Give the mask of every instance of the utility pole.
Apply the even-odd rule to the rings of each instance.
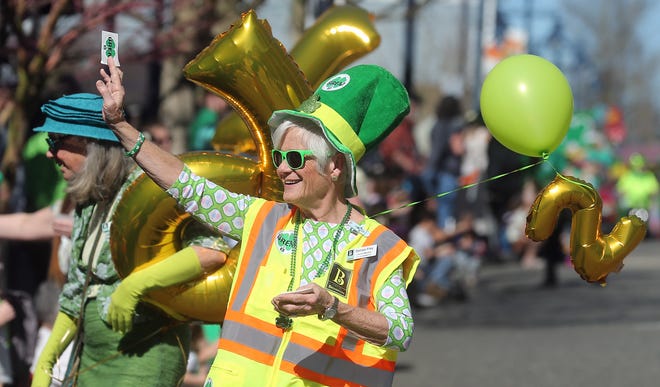
[[[524,15],[526,23],[526,28],[528,36],[527,49],[530,54],[535,54],[535,42],[533,30],[534,21],[535,17],[534,12],[534,0],[528,0],[525,4],[525,8]]]
[[[472,105],[474,110],[478,110],[480,106],[480,95],[482,80],[483,35],[484,13],[484,0],[479,0],[477,10],[477,32],[475,48],[475,59],[476,57],[475,66],[473,94],[473,100]]]
[[[148,76],[146,95],[145,107],[141,114],[140,120],[154,120],[158,115],[158,111],[161,100],[161,89],[162,59],[162,46],[159,39],[159,32],[162,31],[164,23],[164,0],[156,0],[154,7],[154,11],[155,27],[153,31],[152,41],[153,51],[147,65],[148,71],[147,78]]]
[[[411,92],[414,85],[412,72],[414,67],[413,61],[414,55],[414,41],[415,43],[414,34],[414,27],[416,8],[415,0],[408,0],[405,18],[406,19],[405,26],[404,61],[404,70],[403,83],[406,89]]]

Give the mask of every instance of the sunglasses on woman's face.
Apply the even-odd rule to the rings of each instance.
[[[49,148],[49,150],[52,154],[56,154],[59,149],[61,145],[61,143],[65,138],[70,137],[69,135],[65,135],[54,137],[55,136],[51,137],[49,134],[49,136],[45,138]]]
[[[285,160],[291,169],[294,170],[300,169],[304,167],[307,155],[308,156],[314,155],[311,150],[290,150],[286,151],[276,150],[272,150],[272,159],[274,164],[276,168]]]

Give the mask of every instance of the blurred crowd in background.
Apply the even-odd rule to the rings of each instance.
[[[567,208],[560,214],[554,234],[544,242],[533,242],[525,236],[526,217],[537,195],[557,174],[572,176],[591,184],[602,200],[601,232],[607,235],[621,217],[633,214],[648,222],[648,238],[660,236],[660,212],[658,204],[658,165],[636,149],[622,145],[626,130],[621,113],[616,107],[600,106],[589,111],[576,111],[564,141],[546,160],[521,155],[506,148],[491,135],[479,112],[462,109],[461,96],[445,95],[430,103],[411,92],[414,108],[404,122],[376,149],[367,154],[360,164],[363,176],[360,198],[367,213],[379,218],[395,230],[417,250],[423,262],[410,291],[418,307],[432,307],[448,300],[468,301],[471,289],[478,283],[480,267],[485,264],[516,263],[527,269],[544,271],[543,281],[539,286],[550,288],[557,286],[557,266],[569,264],[571,213]]]

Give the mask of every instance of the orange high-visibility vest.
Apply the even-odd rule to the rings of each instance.
[[[246,385],[273,386],[388,386],[392,384],[397,352],[371,344],[359,338],[335,322],[319,320],[316,315],[294,318],[293,329],[285,330],[276,327],[275,321],[278,316],[271,303],[273,297],[286,290],[291,278],[291,249],[294,243],[302,243],[293,236],[293,223],[295,211],[286,204],[258,199],[247,211],[240,255],[216,357],[209,374],[213,386],[223,385],[240,386]],[[368,217],[365,221],[365,232],[359,234],[339,253],[326,273],[314,282],[327,289],[341,301],[351,305],[376,310],[373,297],[394,270],[402,266],[406,283],[411,281],[419,259],[413,249],[391,231]],[[297,248],[294,284],[299,284],[302,261],[302,248]]]

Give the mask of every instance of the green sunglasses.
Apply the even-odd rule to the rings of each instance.
[[[272,159],[274,164],[277,169],[280,165],[285,159],[290,168],[294,170],[300,169],[304,167],[307,155],[308,156],[314,155],[311,150],[293,150],[283,151],[274,149],[272,152]]]

